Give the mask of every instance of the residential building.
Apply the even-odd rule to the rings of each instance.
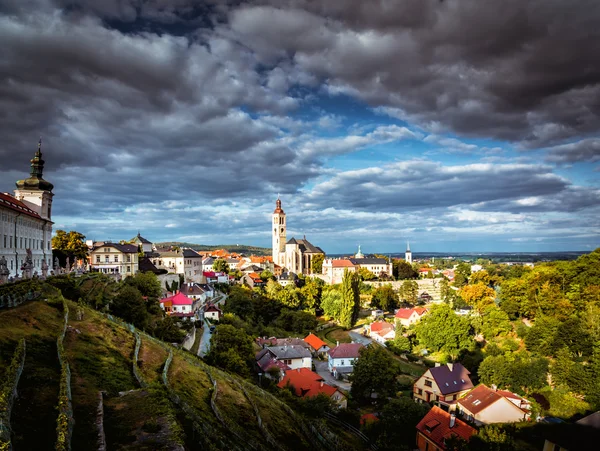
[[[202,273],[203,275],[203,263],[202,256],[192,249],[185,248],[178,250],[156,251],[151,258],[153,264],[158,268],[165,269],[170,273],[183,274],[186,282],[203,282]]]
[[[213,304],[208,304],[204,309],[204,317],[207,319],[214,321],[218,321],[222,318],[223,314],[222,310],[220,308]]]
[[[304,339],[298,338],[294,338],[288,337],[284,338],[268,337],[270,338],[262,337],[258,337],[255,342],[263,349],[268,347],[275,346],[300,346],[310,351],[311,351],[311,347]]]
[[[393,265],[384,258],[374,257],[367,257],[363,255],[359,245],[358,252],[352,258],[342,259],[325,259],[322,266],[322,271],[325,281],[331,284],[336,284],[341,283],[345,270],[353,271],[357,271],[361,268],[365,268],[377,277],[392,276],[393,272]]]
[[[255,272],[249,272],[251,273],[244,274],[240,280],[247,285],[252,288],[262,286],[266,285],[265,284],[265,283],[261,278],[259,274]]]
[[[434,406],[417,425],[416,443],[419,451],[437,451],[446,450],[446,441],[452,438],[461,439],[468,442],[472,436],[477,432],[476,429],[447,412],[435,406]]]
[[[289,271],[299,274],[308,274],[312,273],[312,260],[315,256],[320,254],[324,255],[323,250],[309,242],[306,238],[300,239],[291,238],[290,240],[286,240],[287,230],[286,215],[281,206],[281,201],[278,197],[276,201],[276,207],[272,216],[272,253],[273,263],[283,267]]]
[[[138,233],[135,237],[130,240],[131,244],[134,244],[140,246],[142,251],[145,255],[146,256],[148,256],[153,253],[153,243],[141,236],[139,232]]]
[[[315,357],[326,355],[330,348],[326,343],[317,336],[311,333],[306,337],[305,337],[303,341],[309,345],[310,350]]]
[[[314,397],[323,394],[330,398],[341,408],[347,407],[347,399],[337,388],[326,384],[321,376],[307,368],[299,368],[294,370],[288,370],[282,380],[278,383],[278,387],[283,389],[289,386],[293,389],[293,393],[297,396],[307,398]]]
[[[187,319],[194,321],[196,317],[195,313],[197,309],[199,302],[189,298],[180,292],[179,292],[174,295],[160,300],[159,302],[162,309],[170,316],[174,316]]]
[[[366,256],[356,257],[348,259],[353,265],[359,269],[362,268],[366,269],[372,273],[377,277],[382,277],[387,276],[391,277],[393,273],[393,264],[384,258],[378,257],[364,257]],[[356,255],[362,255],[359,248],[359,253]]]
[[[473,388],[473,384],[469,376],[470,372],[460,363],[449,363],[444,365],[436,364],[436,367],[428,369],[415,383],[413,387],[413,396],[416,401],[421,402],[438,402],[441,407],[448,410],[454,410],[457,400]]]
[[[401,308],[396,311],[395,317],[400,324],[405,327],[409,327],[413,324],[417,323],[424,315],[428,313],[428,309],[416,307],[417,308]]]
[[[467,393],[457,401],[456,409],[458,414],[468,421],[474,423],[478,426],[495,423],[510,423],[523,421],[528,419],[530,415],[529,409],[530,405],[528,401],[518,395],[510,392],[487,387],[486,385],[480,384]]]
[[[274,359],[283,363],[291,369],[304,368],[312,369],[312,357],[310,352],[302,346],[294,345],[288,346],[270,346],[262,350],[261,353],[266,352],[270,353]]]
[[[328,351],[328,371],[336,378],[347,378],[353,371],[353,363],[360,357],[360,350],[365,347],[359,343],[345,343],[339,344],[338,342],[337,346]]]
[[[138,252],[138,246],[131,244],[124,244],[105,242],[96,242],[90,250],[88,258],[89,264],[89,270],[109,274],[120,274],[124,276],[134,275],[139,271]]]
[[[294,287],[298,279],[298,277],[295,273],[291,272],[284,272],[276,279],[281,286],[294,285]]]
[[[210,298],[209,291],[200,284],[196,283],[185,283],[181,285],[180,290],[181,293],[194,300],[198,300],[202,303],[204,303]]]
[[[394,325],[385,321],[376,321],[367,326],[368,334],[372,339],[381,344],[385,344],[386,342],[394,339],[396,335]]]
[[[324,276],[327,283],[332,284],[338,284],[342,282],[343,277],[345,270],[353,272],[357,271],[358,268],[348,259],[325,259],[322,266],[322,271]]]
[[[53,185],[43,179],[44,160],[42,159],[41,140],[37,150],[31,162],[30,178],[17,181],[14,196],[8,193],[0,193],[0,260],[5,259],[8,272],[7,278],[24,275],[31,276],[36,273],[40,275],[45,271],[53,267],[51,242],[52,230],[52,217]],[[28,249],[31,254],[31,268],[27,262]]]

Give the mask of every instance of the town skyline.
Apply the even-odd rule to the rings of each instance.
[[[359,243],[366,253],[402,253],[408,240],[415,253],[590,251],[600,246],[600,117],[600,73],[597,69],[598,31],[593,20],[600,12],[582,2],[546,2],[533,9],[516,0],[477,9],[477,2],[398,2],[391,11],[380,4],[345,9],[340,2],[256,1],[177,2],[169,7],[150,1],[139,7],[133,2],[87,2],[71,9],[54,0],[33,0],[29,2],[8,1],[0,12],[0,36],[5,43],[0,102],[0,192],[12,192],[15,180],[26,178],[29,162],[42,135],[46,179],[54,184],[53,229],[76,230],[94,240],[134,236],[139,231],[152,241],[184,241],[210,245],[233,243],[271,247],[270,218],[278,192],[290,219],[288,237],[306,237],[329,254],[354,253]]]

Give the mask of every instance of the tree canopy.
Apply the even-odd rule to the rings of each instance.
[[[85,258],[88,253],[88,248],[85,242],[86,236],[76,231],[69,231],[68,233],[63,230],[57,229],[51,240],[53,250],[60,251],[70,257]]]
[[[390,284],[386,284],[376,288],[372,293],[371,304],[372,307],[381,309],[385,311],[395,309],[398,305],[398,296]]]
[[[350,379],[352,382],[351,394],[352,398],[360,401],[367,402],[371,400],[372,393],[377,393],[378,397],[387,397],[393,395],[396,389],[396,376],[398,372],[396,363],[385,349],[375,345],[360,349],[360,358],[354,362],[354,369]]]
[[[430,313],[422,318],[420,322],[415,326],[416,336],[420,344],[424,346],[430,351],[441,351],[445,352],[452,357],[456,358],[461,351],[470,349],[474,346],[474,342],[472,332],[472,327],[469,321],[466,317],[456,315],[454,311],[448,306],[444,304],[440,304],[432,307]]]
[[[229,264],[223,259],[216,259],[213,263],[212,267],[215,272],[218,272],[229,273],[230,269]]]

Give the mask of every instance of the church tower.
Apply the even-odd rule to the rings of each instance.
[[[53,185],[43,179],[44,160],[42,159],[41,144],[41,138],[38,144],[38,149],[34,157],[31,161],[30,177],[24,180],[20,180],[16,182],[17,189],[14,191],[16,199],[21,201],[34,211],[38,213],[43,220],[51,221],[51,213],[53,193],[52,194]]]
[[[410,248],[408,240],[407,243],[407,249],[405,253],[405,261],[410,264],[412,264],[412,254]]]
[[[286,217],[285,213],[281,207],[281,201],[278,196],[276,203],[276,207],[273,214],[273,220],[272,225],[273,229],[272,240],[272,255],[274,264],[277,264],[281,266],[285,266],[284,258],[281,254],[285,254],[286,236]]]

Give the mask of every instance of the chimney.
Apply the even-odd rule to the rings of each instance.
[[[453,370],[453,363],[448,363],[447,365],[451,373]]]
[[[435,367],[439,367],[442,365],[438,362],[436,362],[435,365]]]
[[[455,414],[451,414],[450,419],[449,427],[452,428],[454,427],[455,423],[455,418],[456,420]]]
[[[336,341],[336,346],[339,346],[339,341],[340,340]]]
[[[497,391],[497,386],[496,384],[492,384],[491,387],[491,388],[493,391]]]

